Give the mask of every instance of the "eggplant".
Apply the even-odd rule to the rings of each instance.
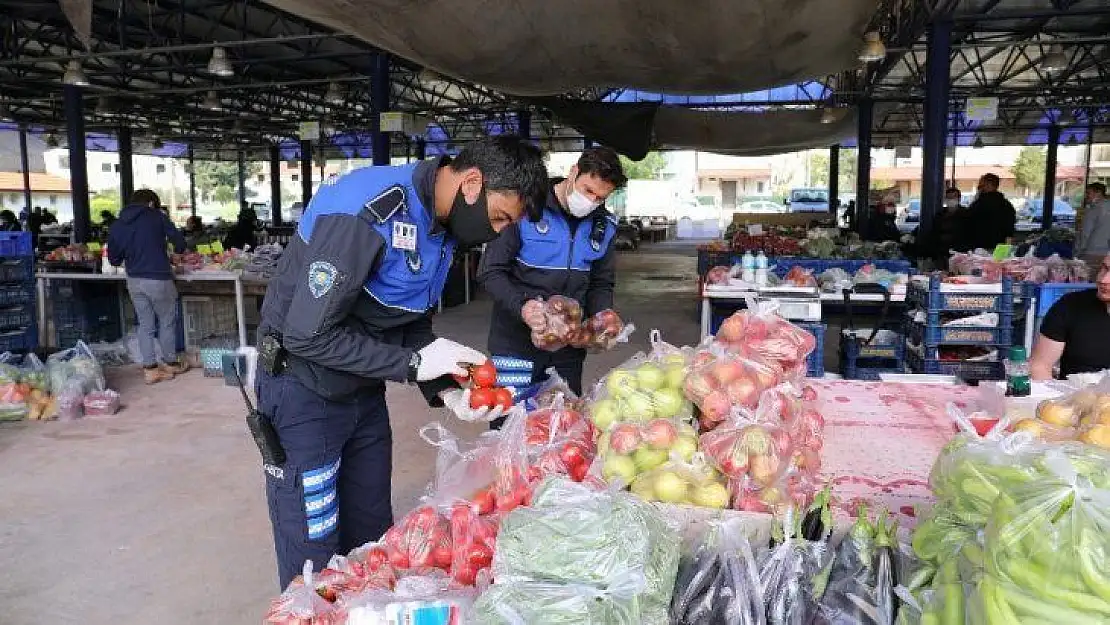
[[[894,559],[893,547],[896,543],[897,523],[892,520],[887,524],[889,517],[885,512],[878,519],[876,530],[875,551],[875,582],[873,586],[876,606],[878,610],[879,625],[893,625],[896,606],[894,592],[894,588],[896,584],[893,567]]]
[[[810,541],[823,541],[832,530],[832,522],[830,505],[831,495],[831,486],[825,486],[816,496],[801,523],[801,536]]]

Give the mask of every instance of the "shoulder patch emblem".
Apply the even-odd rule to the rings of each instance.
[[[398,210],[402,210],[406,204],[406,193],[404,187],[400,185],[393,185],[385,190],[365,204],[363,208],[379,223],[383,223],[389,220]]]
[[[416,274],[420,272],[422,265],[422,259],[417,251],[404,251],[406,263],[411,273]]]
[[[308,286],[314,298],[319,299],[324,295],[334,286],[338,272],[333,264],[323,261],[318,261],[311,263],[308,273]]]
[[[535,228],[538,233],[544,235],[548,233],[550,226],[546,219],[543,219],[536,224]]]

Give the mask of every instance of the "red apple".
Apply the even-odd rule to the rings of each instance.
[[[729,401],[735,405],[740,405],[748,407],[755,407],[759,397],[759,389],[752,378],[744,376],[734,380],[727,385],[725,391]]]
[[[731,404],[729,398],[724,392],[718,391],[714,391],[705,396],[700,405],[701,410],[710,421],[722,421],[727,418],[731,410]]]
[[[711,369],[711,374],[714,380],[720,385],[725,386],[745,375],[744,367],[737,361],[731,360],[717,362]]]
[[[685,396],[696,403],[700,403],[705,397],[713,391],[715,387],[709,376],[702,372],[694,372],[687,376],[684,386]]]
[[[802,390],[802,400],[808,402],[817,401],[817,393],[815,389],[809,385],[805,385]]]
[[[648,423],[644,429],[642,435],[645,442],[654,449],[668,449],[673,446],[678,437],[678,432],[676,426],[670,421],[663,419],[657,419]]]
[[[629,424],[618,424],[611,429],[610,434],[610,448],[615,452],[619,454],[627,454],[633,452],[640,444],[642,440],[639,430],[636,426]]]

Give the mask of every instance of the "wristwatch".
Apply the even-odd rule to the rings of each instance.
[[[414,351],[410,359],[408,366],[407,377],[410,382],[415,382],[417,379],[418,370],[422,361],[422,357],[419,353]]]

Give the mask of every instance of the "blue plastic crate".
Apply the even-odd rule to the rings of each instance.
[[[843,379],[854,380],[875,381],[879,381],[882,374],[904,374],[905,370],[904,366],[896,366],[888,364],[887,366],[869,366],[861,365],[855,366],[844,363],[841,367],[841,375]]]
[[[1005,379],[1004,364],[1000,361],[951,361],[929,358],[924,358],[914,350],[907,350],[906,362],[911,372],[918,374],[953,375],[963,379],[972,380],[1000,380]]]
[[[19,305],[34,303],[34,289],[33,285],[27,284],[10,284],[6,285],[0,285],[0,307],[14,306]]]
[[[907,336],[916,344],[923,344],[929,347],[944,345],[1009,347],[1012,343],[1013,329],[1012,314],[999,314],[999,322],[997,327],[988,327],[965,325],[956,325],[948,326],[907,320]]]
[[[0,232],[0,257],[30,257],[34,255],[31,232]]]
[[[1090,283],[1046,283],[1038,285],[1026,282],[1025,289],[1025,298],[1036,297],[1036,311],[1035,316],[1039,318],[1047,314],[1048,310],[1061,298],[1068,293],[1096,288],[1096,284]]]
[[[29,257],[24,258],[9,258],[0,260],[0,282],[33,282],[34,278],[34,272],[33,259]]]
[[[824,366],[824,339],[827,328],[826,324],[813,322],[794,322],[798,327],[805,330],[814,336],[816,340],[816,345],[814,349],[807,358],[807,377],[823,377],[825,373]]]
[[[858,341],[852,340],[842,333],[840,339],[840,352],[842,357],[850,360],[878,358],[895,360],[900,362],[904,359],[905,343],[903,335],[899,332],[895,332],[888,340],[884,341],[881,334],[871,344],[864,345]]]
[[[1012,312],[1014,297],[1012,280],[1007,277],[1003,278],[1001,292],[966,290],[947,292],[941,290],[940,276],[934,275],[929,278],[929,284],[927,288],[917,281],[910,281],[907,290],[907,302],[923,308],[927,313],[948,312]]]
[[[9,330],[0,332],[0,352],[23,352],[35,349],[38,343],[37,336],[37,329],[32,325],[22,328]]]
[[[35,322],[35,310],[34,306],[27,304],[22,305],[0,308],[0,328],[4,329],[28,326]]]
[[[730,266],[739,261],[734,259],[739,257],[735,255],[730,251],[720,251],[698,250],[697,255],[697,266],[699,276],[704,277],[711,268],[718,266]]]

